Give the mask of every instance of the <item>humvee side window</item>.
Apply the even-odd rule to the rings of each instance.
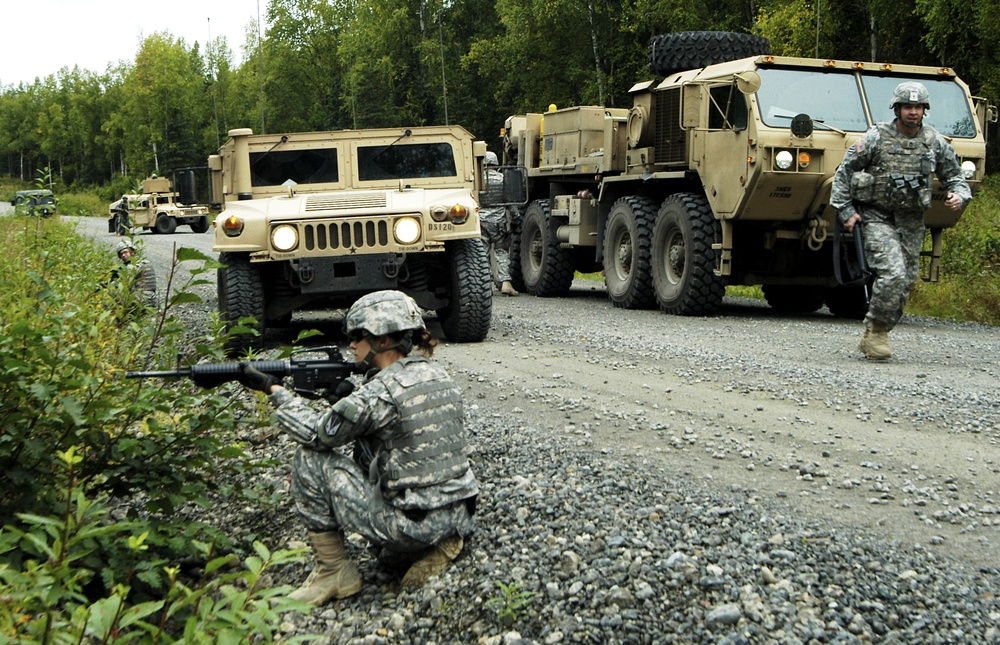
[[[722,86],[711,88],[710,94],[708,129],[727,129],[742,130],[746,129],[748,121],[748,111],[745,96],[739,92],[734,84],[730,84]]]
[[[869,127],[858,83],[853,73],[846,71],[820,71],[801,69],[779,69],[762,67],[757,70],[761,78],[761,86],[756,95],[761,118],[767,126],[789,128],[793,117],[804,113],[813,119],[816,130],[822,130],[825,125],[851,132],[865,132]]]
[[[334,148],[322,149],[290,150],[250,153],[251,185],[255,187],[264,186],[279,186],[290,180],[297,184],[336,183],[339,181],[339,171],[338,150]]]
[[[932,109],[926,112],[924,120],[945,137],[972,138],[976,136],[976,129],[965,93],[959,85],[949,76],[937,79],[924,77],[908,78],[897,76],[877,76],[864,74],[861,80],[875,121],[891,121],[894,117],[894,113],[889,107],[894,89],[899,83],[910,80],[922,83],[928,90]]]
[[[454,150],[449,143],[440,142],[436,143],[361,147],[357,147],[359,181],[372,181],[410,178],[453,177],[457,175]]]

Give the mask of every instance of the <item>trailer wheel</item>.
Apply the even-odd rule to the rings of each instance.
[[[703,31],[686,31],[652,36],[649,41],[647,59],[649,72],[654,75],[665,76],[681,71],[696,69],[711,65],[771,52],[770,42],[765,38],[752,34],[737,32]]]
[[[650,240],[656,216],[656,204],[652,199],[642,196],[622,197],[614,203],[608,216],[604,237],[603,266],[608,296],[614,306],[627,309],[651,308],[655,302],[652,285]]]
[[[251,317],[258,322],[242,325],[257,332],[232,334],[226,346],[227,352],[231,355],[240,355],[251,349],[256,351],[263,349],[265,330],[265,299],[262,277],[259,270],[251,265],[248,254],[223,252],[219,257],[219,261],[225,265],[217,270],[217,291],[220,316],[228,331],[239,326],[240,318]]]
[[[492,284],[490,276],[490,267],[484,243],[481,238],[458,239],[447,243],[446,253],[448,257],[449,283],[449,305],[445,308],[437,310],[442,329],[448,340],[454,342],[477,342],[483,340],[489,332],[492,314]]]
[[[206,232],[210,228],[209,218],[206,216],[199,216],[194,222],[190,224],[190,227],[193,232],[198,234]]]
[[[565,295],[570,289],[574,275],[574,270],[571,257],[567,250],[560,247],[551,217],[549,200],[536,200],[529,205],[522,220],[519,238],[519,255],[521,274],[525,289],[529,294],[541,297]]]
[[[820,287],[788,285],[763,285],[762,290],[765,298],[769,306],[774,310],[785,313],[812,313],[823,307],[824,295],[823,291]]]
[[[666,313],[680,315],[704,315],[714,313],[720,305],[725,291],[725,278],[715,274],[715,252],[712,247],[715,235],[716,223],[708,203],[704,196],[693,193],[677,193],[667,198],[660,207],[652,238],[652,269],[654,294],[660,309]]]
[[[864,318],[868,310],[868,304],[866,300],[864,286],[837,286],[826,289],[825,298],[826,304],[832,315],[841,318],[860,320]]]
[[[157,217],[154,228],[155,232],[159,234],[171,234],[175,232],[177,226],[176,221],[173,217],[161,213]]]

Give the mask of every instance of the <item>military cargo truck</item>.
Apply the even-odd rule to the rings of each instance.
[[[256,135],[249,129],[230,130],[230,138],[209,161],[213,202],[223,209],[215,221],[214,248],[225,267],[218,269],[219,313],[231,330],[245,317],[252,317],[251,332],[235,334],[230,349],[260,348],[267,328],[288,325],[295,310],[344,308],[364,293],[383,289],[398,289],[410,294],[423,309],[436,312],[447,339],[457,342],[480,341],[487,335],[491,319],[492,291],[487,258],[480,234],[477,199],[483,187],[483,159],[487,146],[459,126],[420,127]]]
[[[841,285],[835,277],[832,241],[836,214],[829,204],[833,176],[848,149],[874,122],[891,120],[890,97],[898,82],[916,80],[929,87],[932,108],[925,119],[951,142],[974,191],[984,176],[987,123],[996,121],[996,109],[974,96],[952,69],[895,64],[771,56],[769,42],[754,36],[724,32],[683,32],[651,38],[648,57],[652,78],[632,86],[632,108],[581,106],[509,117],[503,130],[506,161],[527,167],[530,201],[515,220],[511,256],[516,286],[538,296],[562,295],[569,289],[575,272],[603,271],[609,297],[614,306],[629,308],[658,307],[668,314],[709,315],[720,305],[726,285],[760,285],[770,306],[784,311],[812,312],[826,304],[835,316],[862,317],[867,309],[864,284]],[[932,238],[921,267],[923,279],[936,280],[942,249],[942,230],[955,225],[961,215],[945,208],[940,186],[935,187],[933,206],[924,217]]]
[[[174,190],[169,178],[153,176],[142,181],[142,193],[123,196],[109,205],[109,232],[127,236],[132,228],[138,227],[162,234],[173,234],[179,225],[188,225],[194,233],[205,233],[210,227],[210,210],[207,206],[190,203],[182,200],[181,194]]]

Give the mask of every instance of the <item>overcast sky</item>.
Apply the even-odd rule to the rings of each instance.
[[[0,16],[3,26],[0,36],[0,85],[7,86],[33,82],[66,67],[72,69],[74,65],[99,74],[106,71],[108,64],[121,60],[133,61],[143,39],[156,32],[167,31],[175,38],[183,38],[189,48],[197,41],[203,47],[209,39],[225,35],[237,65],[241,60],[247,25],[265,12],[268,0],[166,0],[155,2],[137,2],[133,0],[0,0]]]

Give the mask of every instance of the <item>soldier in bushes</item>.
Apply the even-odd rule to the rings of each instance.
[[[137,298],[137,302],[146,307],[155,309],[157,305],[157,279],[155,271],[151,265],[145,260],[136,261],[137,249],[131,241],[125,240],[116,245],[116,254],[121,263],[121,268],[113,269],[106,285],[118,283],[130,285],[132,294]]]
[[[367,371],[364,382],[356,389],[344,380],[332,405],[319,413],[268,375],[243,362],[241,382],[247,387],[270,394],[279,422],[290,436],[302,444],[294,455],[292,477],[292,492],[316,556],[316,567],[300,589],[290,596],[317,606],[358,593],[362,585],[360,574],[345,545],[345,532],[357,532],[393,555],[407,555],[411,565],[401,581],[404,586],[418,586],[439,573],[463,550],[464,540],[474,529],[473,515],[479,488],[466,454],[462,396],[460,390],[444,370],[428,360],[437,344],[425,327],[420,311],[413,299],[399,291],[380,291],[361,297],[348,311],[343,325],[360,368]],[[340,452],[337,447],[353,445],[353,459]]]
[[[870,360],[884,360],[891,357],[888,334],[901,319],[910,291],[918,276],[919,256],[925,233],[923,214],[931,205],[932,173],[937,175],[946,191],[945,206],[958,212],[973,196],[963,176],[957,155],[951,145],[933,128],[923,123],[924,114],[931,108],[929,94],[923,83],[903,82],[895,88],[890,104],[896,118],[891,122],[877,123],[850,147],[835,175],[830,204],[837,209],[840,221],[849,232],[859,225],[863,228],[866,259],[875,276],[863,337],[859,344],[860,351]]]

